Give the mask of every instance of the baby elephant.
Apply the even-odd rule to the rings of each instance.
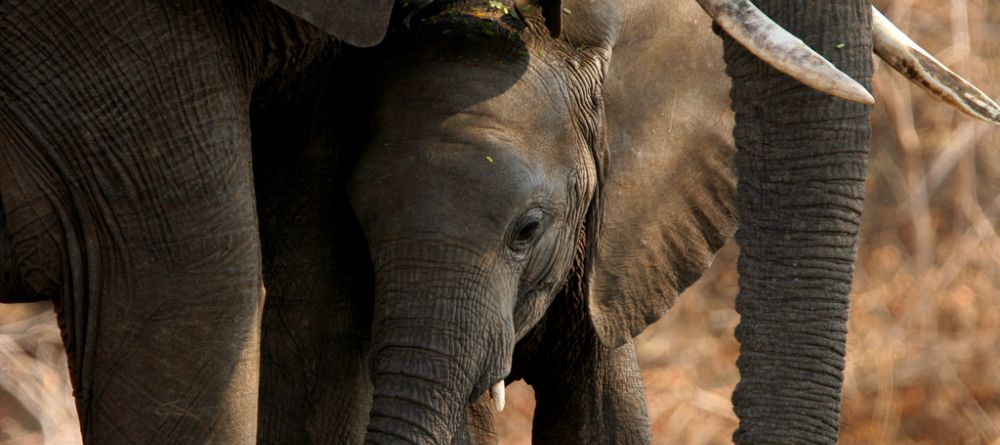
[[[721,57],[677,64],[627,57],[629,51],[648,51],[649,41],[621,42],[622,63],[611,62],[610,50],[622,18],[614,8],[581,11],[573,19],[593,21],[592,26],[563,27],[561,39],[554,39],[539,7],[520,12],[471,1],[467,7],[422,12],[412,17],[408,31],[390,38],[377,82],[372,136],[354,169],[347,193],[369,246],[373,264],[375,290],[370,349],[372,393],[367,439],[375,443],[440,443],[490,433],[490,416],[481,404],[467,416],[466,406],[477,400],[502,408],[504,383],[523,378],[534,387],[537,403],[533,434],[535,441],[557,443],[648,443],[649,424],[632,336],[664,312],[681,290],[697,278],[734,228],[732,146],[725,137],[732,125],[724,97],[726,82]],[[706,38],[695,50],[720,53],[721,41],[710,37],[708,19],[687,24],[664,15],[638,28],[638,35],[660,26],[674,26],[673,33],[700,25]],[[668,123],[660,117],[674,107],[690,111]],[[708,95],[715,107],[694,107]],[[669,79],[689,79],[683,86]]]

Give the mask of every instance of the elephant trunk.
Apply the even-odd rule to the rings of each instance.
[[[502,317],[495,292],[488,281],[488,270],[472,255],[461,248],[436,245],[414,246],[396,246],[373,255],[376,268],[376,296],[373,326],[371,374],[374,386],[374,396],[366,443],[415,443],[428,444],[451,443],[453,436],[464,428],[466,407],[495,382],[504,378],[509,371],[513,334],[508,317]]]
[[[447,369],[459,367],[452,359],[416,346],[392,346],[381,351],[374,359],[379,363],[374,378],[374,397],[366,440],[368,444],[412,443],[425,444],[450,443],[452,436],[463,420],[465,399],[455,388],[465,382],[448,382]]]
[[[848,303],[863,202],[869,133],[869,107],[820,94],[773,71],[728,38],[725,44],[726,61],[733,80],[732,98],[736,119],[735,133],[739,174],[738,207],[741,222],[736,238],[742,249],[739,265],[741,291],[736,304],[742,320],[735,333],[742,347],[738,365],[742,377],[733,395],[734,409],[741,423],[733,438],[736,443],[836,443],[839,429],[839,409],[847,327]],[[757,6],[861,83],[871,85],[871,8],[867,0],[847,0],[840,2],[790,2],[786,0],[758,0]]]

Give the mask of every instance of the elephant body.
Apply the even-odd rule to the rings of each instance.
[[[328,36],[268,3],[147,2],[74,4],[54,2],[6,2],[0,5],[0,21],[6,35],[0,47],[0,142],[0,192],[20,274],[35,293],[54,299],[70,364],[83,436],[88,443],[190,443],[211,440],[229,444],[255,441],[258,398],[259,328],[263,303],[261,246],[251,162],[251,104],[320,58],[336,52],[336,43]]]
[[[491,387],[521,378],[533,385],[538,403],[532,433],[538,443],[648,443],[651,437],[632,337],[670,308],[679,293],[698,278],[736,227],[736,153],[722,44],[695,3],[618,0],[399,2],[390,22],[390,0],[339,3],[283,0],[270,3],[137,2],[80,6],[29,2],[0,3],[0,28],[11,36],[0,47],[0,182],[0,302],[22,297],[55,299],[86,442],[227,443],[493,443]]]

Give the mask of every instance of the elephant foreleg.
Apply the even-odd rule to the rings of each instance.
[[[248,71],[230,48],[223,4],[149,3],[0,2],[0,119],[0,186],[15,251],[31,288],[54,298],[68,358],[85,443],[251,443],[256,437],[259,323],[263,304],[259,240],[252,183],[248,105],[250,82]]]
[[[585,314],[582,300],[562,294],[552,305],[537,327],[517,346],[511,379],[523,378],[533,387],[537,402],[533,423],[532,437],[534,443],[562,444],[567,443],[645,444],[650,442],[650,422],[646,407],[644,389],[632,340],[614,350],[603,347]]]
[[[264,277],[269,293],[263,317],[261,348],[261,379],[258,442],[264,444],[360,444],[364,440],[372,393],[367,360],[372,310],[373,281],[367,246],[343,192],[349,164],[351,126],[347,114],[355,110],[348,95],[329,85],[356,84],[342,78],[357,68],[341,67],[336,51],[324,51],[312,65],[288,78],[277,78],[268,90],[260,91],[253,112],[253,134],[255,181],[261,225]]]
[[[19,303],[41,301],[47,299],[44,295],[38,294],[26,283],[17,263],[12,239],[6,228],[6,217],[1,202],[0,205],[0,303]]]
[[[649,431],[650,427],[643,386],[632,341],[616,349],[606,349],[599,345],[594,347],[576,369],[565,372],[559,379],[528,379],[534,389],[537,403],[533,423],[533,442],[559,444],[566,443],[641,444],[650,443]]]

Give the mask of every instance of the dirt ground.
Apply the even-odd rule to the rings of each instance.
[[[872,151],[863,231],[853,293],[842,409],[842,444],[1000,444],[1000,235],[1000,131],[946,109],[882,65],[876,77]],[[739,377],[734,363],[740,348],[731,335],[740,318],[732,308],[738,290],[735,271],[736,246],[730,244],[719,254],[711,271],[681,297],[676,307],[637,339],[656,444],[727,444],[737,424],[729,397]],[[42,444],[42,428],[50,444],[79,443],[58,335],[51,314],[20,306],[0,307],[0,445]],[[1000,3],[993,0],[877,0],[889,17],[940,59],[996,97],[1000,97]],[[530,388],[518,382],[508,389],[508,408],[497,418],[504,444],[529,444],[533,399]]]

